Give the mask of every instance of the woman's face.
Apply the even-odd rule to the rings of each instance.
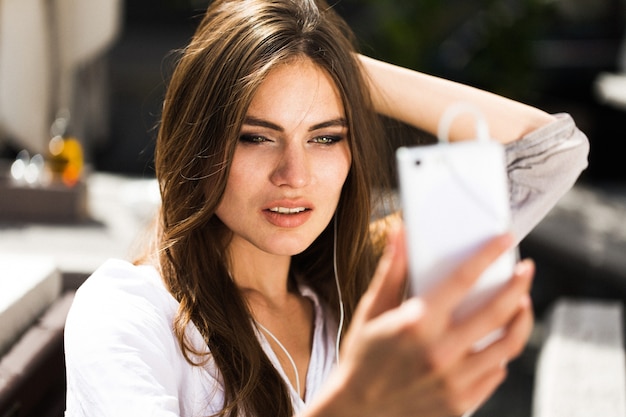
[[[326,72],[318,67],[310,59],[298,59],[288,64],[280,65],[272,70],[257,91],[247,112],[232,164],[225,192],[216,214],[233,233],[232,245],[247,247],[276,255],[293,255],[304,251],[320,234],[330,222],[339,201],[341,190],[350,169],[351,160],[346,119],[341,99],[333,82]]]

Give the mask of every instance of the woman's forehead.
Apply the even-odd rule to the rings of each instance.
[[[312,123],[317,123],[326,120],[345,118],[343,103],[338,90],[331,76],[321,67],[309,59],[299,59],[283,63],[271,69],[253,96],[247,112],[248,115],[257,118],[261,116],[279,120],[297,119],[308,120]]]

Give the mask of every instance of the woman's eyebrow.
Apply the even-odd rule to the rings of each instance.
[[[254,126],[267,128],[273,130],[280,132],[284,132],[284,128],[276,124],[263,119],[261,119],[251,116],[246,116],[243,122],[244,125]],[[347,123],[346,119],[342,117],[333,119],[316,124],[312,126],[308,129],[310,132],[313,131],[330,127],[346,127]]]
[[[347,122],[345,118],[336,118],[338,119],[334,119],[314,125],[309,128],[309,131],[313,131],[330,127],[347,127]]]
[[[284,129],[280,126],[274,123],[261,119],[250,116],[246,116],[243,122],[244,125],[263,127],[280,132],[284,132]]]

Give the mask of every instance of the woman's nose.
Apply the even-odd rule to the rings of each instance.
[[[296,144],[288,144],[283,149],[277,164],[271,175],[271,180],[274,185],[279,186],[289,186],[295,188],[299,188],[308,184],[311,179],[311,171],[310,162],[307,157],[306,151],[303,146]]]

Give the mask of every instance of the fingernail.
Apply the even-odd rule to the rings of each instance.
[[[521,260],[523,261],[518,262],[515,267],[515,275],[519,276],[528,274],[532,265],[530,261],[526,260]]]
[[[402,309],[405,310],[406,314],[412,317],[421,317],[424,313],[425,308],[423,300],[417,297],[413,297],[405,301],[402,305]]]

